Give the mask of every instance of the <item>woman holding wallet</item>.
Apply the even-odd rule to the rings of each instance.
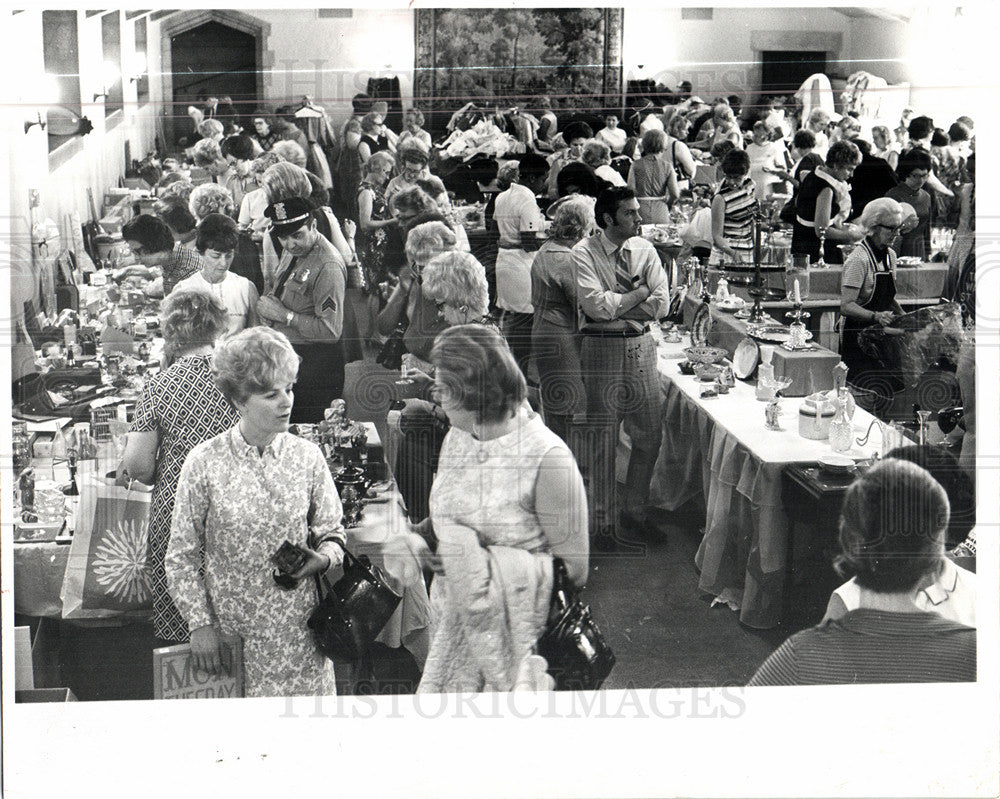
[[[216,385],[241,414],[241,420],[229,430],[194,448],[185,462],[179,480],[166,563],[169,591],[191,630],[191,644],[196,666],[213,672],[219,666],[219,634],[236,634],[243,640],[246,696],[335,695],[334,665],[319,652],[305,623],[316,601],[312,575],[333,570],[342,563],[344,539],[341,503],[322,453],[315,444],[287,433],[299,360],[284,334],[256,326],[220,343],[211,363]],[[287,540],[297,547],[303,564],[289,575],[288,587],[274,579],[272,557]]]

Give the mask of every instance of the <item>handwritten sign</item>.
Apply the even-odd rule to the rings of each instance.
[[[210,674],[195,667],[190,644],[154,649],[153,656],[154,678],[154,699],[200,699],[244,697],[244,683],[242,641],[238,636],[221,636],[221,669],[219,674]]]

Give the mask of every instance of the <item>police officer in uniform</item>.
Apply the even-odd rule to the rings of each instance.
[[[342,256],[318,231],[313,213],[314,205],[306,198],[294,197],[269,205],[265,212],[283,249],[276,273],[274,290],[258,299],[257,312],[270,326],[286,335],[301,358],[291,418],[291,423],[315,423],[323,420],[323,412],[332,400],[342,397],[344,381],[344,359],[342,337],[347,269]]]

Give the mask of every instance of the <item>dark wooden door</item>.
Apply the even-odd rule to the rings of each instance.
[[[761,97],[776,95],[790,95],[795,93],[801,85],[810,75],[826,72],[826,53],[814,51],[764,51],[762,57]]]

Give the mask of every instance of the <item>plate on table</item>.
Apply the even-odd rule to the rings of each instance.
[[[722,348],[703,345],[699,346],[693,346],[685,349],[684,352],[688,359],[691,363],[714,364],[720,363],[728,357],[728,352]]]
[[[831,473],[840,474],[848,473],[855,468],[855,460],[848,456],[835,453],[821,455],[817,460],[823,470]]]
[[[748,331],[748,335],[760,341],[770,343],[783,344],[787,342],[791,339],[791,334],[787,326],[779,325],[765,325],[758,328]],[[812,334],[808,329],[805,333],[805,341],[812,339]]]
[[[760,352],[759,345],[751,338],[748,337],[741,340],[734,351],[733,360],[733,369],[735,377],[739,379],[745,379],[749,378],[757,367],[760,357]]]
[[[921,258],[912,256],[901,256],[896,259],[897,266],[908,267],[914,267],[920,265],[922,262]]]
[[[712,319],[710,307],[709,303],[702,303],[697,310],[693,320],[691,328],[692,344],[695,346],[705,346],[712,326]]]
[[[715,301],[714,304],[717,309],[728,313],[732,313],[744,309],[747,305],[746,301],[739,297],[730,297],[729,299],[722,301]]]

